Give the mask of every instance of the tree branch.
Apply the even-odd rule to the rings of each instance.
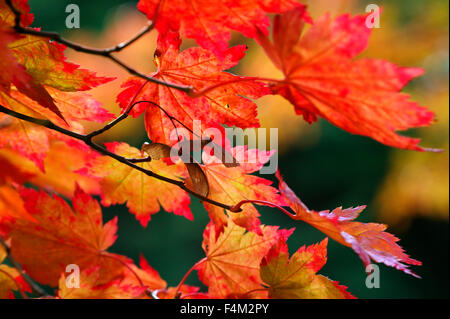
[[[42,126],[82,141],[93,149],[104,155],[112,158],[149,176],[174,185],[203,201],[230,211],[233,207],[233,212],[237,212],[241,211],[235,207],[237,206],[231,206],[211,199],[195,192],[187,187],[183,181],[172,179],[158,174],[137,165],[126,158],[109,151],[104,147],[99,145],[92,141],[91,133],[86,135],[77,133],[71,131],[53,124],[51,121],[42,119],[34,118],[17,112],[0,105],[0,112],[4,113],[16,118]],[[122,120],[128,116],[127,112],[124,112]],[[120,121],[115,120],[112,122],[116,124]],[[106,126],[112,127],[111,123]],[[105,131],[101,129],[102,132]]]
[[[113,47],[105,49],[98,49],[85,46],[72,42],[61,37],[58,33],[42,31],[22,26],[20,22],[21,20],[21,12],[14,7],[11,0],[5,0],[7,4],[15,16],[15,23],[14,28],[18,33],[47,38],[64,45],[76,51],[83,52],[89,54],[101,56],[108,58],[118,65],[126,70],[131,74],[151,82],[182,91],[188,94],[192,94],[193,90],[192,86],[187,86],[170,83],[148,76],[131,67],[113,55],[112,53],[119,52],[125,48],[132,44],[154,28],[154,24],[150,23],[135,36],[129,40],[121,43]]]
[[[0,235],[0,245],[1,245],[5,248],[7,255],[7,257],[11,263],[13,267],[17,269],[17,270],[25,281],[31,288],[34,292],[38,294],[42,297],[48,296],[46,292],[27,275],[23,270],[19,263],[12,256],[10,248],[2,237]]]

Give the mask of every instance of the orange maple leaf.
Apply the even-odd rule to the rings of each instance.
[[[105,251],[116,241],[117,217],[103,225],[102,214],[99,204],[80,189],[76,188],[73,200],[73,209],[61,198],[56,196],[52,197],[41,191],[22,188],[21,194],[26,210],[38,222],[34,222],[24,219],[16,219],[10,222],[11,253],[16,260],[32,278],[41,283],[56,286],[61,275],[69,264],[76,264],[82,269],[98,265],[101,269],[101,282],[107,282],[122,271],[122,262],[129,261],[125,257],[108,253]]]
[[[210,223],[204,231],[202,246],[206,254],[206,258],[196,266],[199,276],[203,283],[209,287],[209,295],[213,298],[229,298],[237,296],[244,296],[247,292],[262,288],[259,270],[259,266],[262,259],[277,240],[280,235],[279,227],[267,226],[261,226],[261,236],[251,232],[246,232],[245,228],[238,226],[229,218],[228,222],[221,233],[217,232],[214,224]],[[265,291],[256,294],[260,297],[265,297]]]
[[[327,250],[326,250],[328,239],[326,238],[320,243],[306,247],[302,247],[289,258],[289,254],[285,236],[280,236],[278,242],[274,245],[263,259],[261,263],[261,277],[264,283],[268,285],[269,297],[276,299],[350,299],[354,298],[351,294],[346,291],[346,287],[342,286],[326,277],[316,274],[323,266],[326,262],[327,258]]]
[[[79,287],[71,287],[67,285],[67,277],[63,274],[59,280],[59,284],[58,297],[62,299],[138,299],[145,295],[146,287],[131,285],[124,282],[122,278],[114,279],[106,283],[101,281],[102,275],[102,269],[98,266],[93,266],[84,270],[80,274],[79,283]]]
[[[148,262],[143,255],[140,254],[139,267],[133,264],[129,265],[129,268],[124,268],[124,278],[122,284],[134,286],[140,286],[143,284],[147,289],[154,290],[158,290],[163,289],[167,287],[167,283],[162,279],[157,271],[150,266]]]
[[[2,264],[5,259],[7,255],[3,245],[0,244],[0,299],[15,299],[13,291],[19,290],[23,292],[31,292],[31,289],[27,283],[25,282],[17,269],[10,267],[4,264]]]
[[[12,84],[23,94],[43,107],[57,115],[60,119],[64,119],[63,115],[45,86],[53,87],[59,90],[68,92],[83,91],[113,80],[113,78],[97,77],[95,73],[82,69],[77,65],[66,61],[63,53],[65,46],[52,42],[45,38],[31,35],[23,35],[16,33],[13,27],[15,23],[15,16],[6,4],[4,0],[0,0],[0,77],[1,91],[8,95]],[[29,12],[27,1],[13,1],[13,5],[21,12],[23,26],[28,26],[32,23],[33,17]]]
[[[12,172],[19,172],[22,176],[17,182],[21,184],[28,182],[45,190],[58,193],[70,199],[74,194],[76,183],[87,193],[97,195],[101,193],[101,188],[98,179],[79,173],[82,170],[99,155],[81,142],[68,138],[60,138],[60,136],[49,136],[49,150],[46,156],[43,164],[44,172],[36,166],[34,162],[24,157],[19,153],[8,147],[0,149],[0,163],[4,168],[10,167]]]
[[[96,159],[92,160],[86,170],[86,175],[100,178],[102,204],[106,206],[114,204],[121,204],[126,202],[129,209],[141,223],[145,227],[149,221],[152,215],[160,211],[160,205],[168,212],[173,212],[174,214],[184,216],[190,220],[193,219],[192,213],[189,207],[190,202],[190,198],[188,194],[177,186],[151,177],[140,171],[121,163],[110,157],[103,156]],[[137,165],[143,168],[167,177],[180,180],[186,177],[187,173],[183,163],[178,163],[174,165],[167,165],[161,160],[153,160],[150,162],[138,163]],[[126,158],[134,159],[145,158],[139,150],[130,146],[125,143],[107,143],[108,150]]]
[[[393,235],[384,231],[387,227],[386,225],[374,223],[364,223],[353,221],[366,207],[362,206],[354,208],[343,209],[339,207],[330,212],[328,211],[322,211],[318,212],[308,209],[283,180],[278,172],[277,176],[280,181],[279,189],[287,202],[296,214],[290,217],[296,220],[301,220],[313,226],[335,240],[343,245],[350,247],[357,253],[366,266],[370,264],[372,260],[379,263],[380,262],[414,276],[419,277],[409,269],[407,264],[414,265],[421,265],[421,262],[413,259],[406,255],[401,247],[396,243],[399,239]]]

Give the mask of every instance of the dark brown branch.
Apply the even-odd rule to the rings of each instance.
[[[12,0],[6,0],[6,3],[14,14],[15,16],[15,23],[14,28],[18,33],[32,35],[47,38],[64,45],[76,51],[83,52],[89,54],[106,57],[126,70],[131,74],[151,82],[182,91],[191,95],[194,89],[190,86],[187,86],[170,83],[148,76],[131,67],[113,55],[112,53],[118,52],[129,46],[154,28],[154,24],[150,23],[135,36],[129,40],[121,43],[113,47],[105,49],[100,49],[92,48],[72,42],[61,37],[58,33],[42,31],[22,26],[20,22],[21,20],[21,12],[15,8],[12,3]]]
[[[37,284],[25,273],[20,265],[13,257],[11,253],[10,248],[2,237],[0,235],[0,245],[1,245],[5,248],[7,255],[8,260],[10,261],[13,267],[17,269],[17,270],[25,281],[31,288],[35,293],[43,297],[48,296],[46,292]]]
[[[133,159],[127,159],[129,162],[134,163],[141,163],[150,162],[152,161],[151,157],[145,157],[147,158]]]
[[[4,113],[19,119],[45,127],[82,141],[93,149],[104,155],[112,158],[149,176],[160,180],[177,186],[183,190],[203,201],[230,211],[234,207],[233,212],[238,212],[235,206],[231,206],[223,203],[218,202],[197,193],[186,186],[183,181],[172,179],[158,174],[137,165],[126,158],[109,151],[104,147],[99,145],[92,141],[92,133],[87,135],[79,134],[53,124],[51,121],[42,119],[34,118],[17,112],[0,105],[0,112]],[[125,112],[126,116],[123,117],[122,120],[128,116],[128,112]],[[111,122],[116,124],[121,121],[114,120],[116,121]],[[106,126],[112,127],[111,123]],[[105,131],[101,129],[100,131]],[[97,134],[93,136],[99,135]]]

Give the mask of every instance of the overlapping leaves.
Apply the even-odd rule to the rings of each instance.
[[[128,79],[116,99],[120,107],[135,116],[145,113],[145,127],[153,146],[163,146],[165,151],[153,156],[151,147],[143,148],[147,154],[124,143],[108,143],[102,157],[80,142],[37,125],[4,114],[0,114],[0,236],[10,248],[10,254],[37,283],[58,287],[57,298],[179,298],[180,294],[187,298],[351,298],[345,287],[317,273],[326,262],[326,239],[315,245],[301,248],[290,257],[286,241],[292,232],[261,224],[255,203],[279,207],[289,205],[295,213],[289,217],[309,223],[340,243],[353,249],[367,266],[373,260],[415,275],[407,266],[421,263],[406,255],[394,236],[384,231],[385,225],[353,221],[364,207],[317,212],[308,209],[279,176],[279,190],[268,180],[251,174],[261,169],[273,153],[238,146],[232,149],[225,138],[219,146],[231,154],[237,165],[231,165],[202,146],[202,163],[169,162],[165,160],[167,149],[178,142],[199,139],[203,142],[215,137],[210,128],[223,133],[225,125],[246,128],[258,127],[256,99],[270,93],[282,95],[294,105],[296,112],[312,123],[320,116],[351,133],[368,136],[386,145],[413,150],[426,150],[418,145],[419,140],[398,135],[398,131],[430,124],[434,114],[409,100],[409,96],[398,92],[411,80],[423,73],[421,69],[399,67],[386,61],[354,58],[366,47],[370,31],[365,24],[365,17],[344,15],[332,20],[327,14],[313,22],[299,1],[256,0],[188,1],[141,0],[137,7],[153,21],[159,34],[154,60],[158,70],[150,76],[165,82],[192,87],[191,92],[183,92],[167,85],[156,84],[139,76]],[[40,36],[17,34],[13,13],[4,0],[0,0],[0,104],[10,110],[37,118],[44,118],[59,126],[83,133],[82,121],[106,122],[114,117],[83,91],[111,81],[65,60],[65,47]],[[99,195],[104,206],[126,203],[129,209],[144,226],[161,209],[193,219],[187,190],[203,199],[211,220],[203,235],[203,250],[207,256],[194,266],[209,292],[204,293],[181,282],[178,288],[168,286],[143,257],[138,267],[127,257],[106,252],[116,240],[117,217],[104,224],[100,205],[90,195]],[[269,57],[285,76],[282,81],[232,75],[227,70],[236,66],[245,54],[246,46],[228,47],[231,29],[257,40]],[[12,298],[16,292],[30,292],[18,270],[2,263],[0,269],[0,298]],[[66,265],[75,264],[81,268],[81,288],[67,286]],[[21,26],[31,26],[32,17],[26,0],[15,0],[11,2],[21,14]],[[182,37],[193,38],[200,45],[180,52]],[[270,22],[267,13],[284,13],[275,17],[272,41],[268,35]],[[0,263],[8,256],[0,244]],[[42,189],[24,188],[26,182]],[[304,32],[305,23],[312,23],[311,27]],[[55,192],[71,200],[71,204],[61,197]]]

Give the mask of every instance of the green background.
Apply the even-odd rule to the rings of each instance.
[[[352,135],[330,125],[324,121],[320,121],[321,135],[319,143],[312,148],[305,150],[293,148],[280,157],[279,164],[283,174],[291,187],[309,207],[317,209],[354,206],[361,203],[366,203],[370,206],[361,217],[360,221],[377,221],[377,214],[370,205],[388,169],[388,158],[392,150],[369,139]],[[359,258],[352,250],[342,246],[331,240],[328,249],[328,261],[321,273],[349,287],[349,291],[359,298],[449,298],[449,265],[448,261],[449,231],[448,222],[421,218],[416,218],[405,232],[394,230],[396,235],[402,239],[400,243],[411,256],[422,261],[424,266],[414,268],[424,279],[416,279],[399,271],[380,265],[381,275],[381,287],[377,289],[366,289],[364,268]],[[175,286],[190,267],[204,255],[201,246],[203,230],[209,220],[207,214],[198,200],[193,199],[194,222],[169,214],[161,213],[154,215],[147,228],[143,228],[123,206],[115,206],[104,209],[105,220],[110,220],[115,214],[119,216],[119,236],[111,251],[123,254],[138,260],[140,253],[144,254],[151,264],[170,285]],[[111,8],[124,3],[138,3],[118,0],[72,1],[55,0],[51,1],[29,0],[32,10],[35,15],[35,25],[49,31],[64,31],[66,14],[64,9],[68,3],[79,4],[81,11],[81,27],[100,31],[104,26],[104,21]],[[323,234],[306,224],[296,223],[273,209],[261,208],[262,222],[287,228],[296,227],[296,231],[289,240],[289,245],[292,252],[304,244],[312,244],[324,238]],[[402,7],[405,19],[413,19],[415,10],[421,10],[421,5],[425,1],[398,1],[398,5]],[[188,284],[201,285],[194,273],[187,281]]]

